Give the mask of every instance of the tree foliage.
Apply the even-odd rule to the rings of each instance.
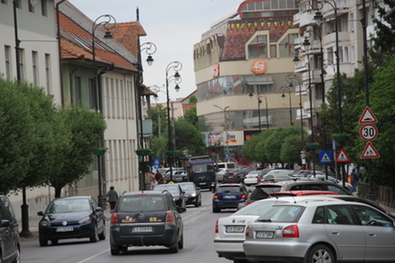
[[[167,110],[160,104],[156,104],[155,106],[150,108],[150,112],[149,113],[151,117],[152,121],[152,124],[153,136],[159,137],[159,128],[160,130],[160,137],[162,137],[164,132],[165,132],[165,128],[167,125]]]
[[[202,137],[202,135],[194,125],[184,119],[180,119],[175,122],[176,144],[176,148],[180,150],[189,150],[189,154],[194,155],[202,155],[207,153],[207,149]]]

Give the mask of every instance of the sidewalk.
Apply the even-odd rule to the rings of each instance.
[[[32,236],[30,237],[21,237],[21,242],[24,242],[32,240],[37,239],[38,235],[38,226],[39,222],[41,219],[41,217],[37,216],[33,218],[30,218],[29,223],[29,230],[32,234]],[[108,207],[105,211],[104,209],[104,213],[106,220],[107,224],[111,217],[110,209]],[[22,231],[22,222],[20,218],[18,221],[19,229],[19,231]]]

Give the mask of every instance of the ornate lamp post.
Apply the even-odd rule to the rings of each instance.
[[[291,93],[291,89],[287,86],[283,86],[280,88],[280,92],[282,92],[282,93],[281,97],[284,98],[286,97],[285,93],[288,92],[289,98],[289,105],[290,119],[290,123],[291,127],[293,125],[292,120],[292,110]]]
[[[299,107],[301,122],[301,131],[302,141],[304,140],[304,136],[303,121],[303,110],[302,99],[301,88],[301,84],[302,84],[299,76],[295,74],[291,73],[286,76],[286,81],[290,84],[287,86],[291,89],[293,89],[294,85],[293,83],[295,82],[295,83],[299,88]]]
[[[267,98],[265,94],[260,94],[258,89],[257,88],[257,93],[256,95],[258,103],[258,120],[259,130],[261,133],[261,118],[260,109],[260,105],[262,102],[262,98],[266,99],[265,100],[266,106],[266,125],[268,130],[269,128],[268,111],[268,103]],[[249,94],[249,97],[252,99],[254,95],[253,92],[253,88],[251,88],[251,90]]]
[[[116,21],[113,15],[105,14],[98,17],[94,22],[92,26],[92,49],[93,71],[93,85],[96,92],[96,111],[102,112],[101,91],[101,81],[98,80],[98,71],[96,63],[95,36],[95,32],[98,27],[102,25],[106,30],[104,38],[112,38],[110,31],[112,29],[116,26]],[[102,174],[102,170],[105,165],[101,165],[103,162],[102,155],[97,155],[98,159],[98,185],[99,189],[98,202],[99,206],[105,208],[106,203],[103,195]],[[99,147],[103,147],[103,137],[99,143]],[[102,20],[101,23],[97,21]]]
[[[182,68],[182,66],[181,62],[177,61],[172,61],[174,62],[169,63],[167,67],[166,68],[166,88],[167,104],[168,126],[168,141],[167,148],[169,152],[173,151],[175,150],[174,145],[172,138],[171,120],[170,113],[170,107],[169,88],[169,82],[174,81],[176,85],[175,88],[177,92],[181,88],[177,85],[181,82],[181,77],[179,73],[179,72]],[[169,157],[170,181],[172,181],[173,177],[172,173],[173,161],[173,157],[171,154]],[[169,76],[169,72],[170,70],[174,70],[175,72],[174,76],[170,77]]]
[[[225,124],[225,138],[226,148],[225,157],[226,161],[228,159],[227,157],[228,152],[229,154],[229,150],[228,133],[228,119],[226,114],[226,110],[231,106],[228,105],[223,108],[217,105],[213,105],[213,106],[218,108],[222,110],[224,114]]]

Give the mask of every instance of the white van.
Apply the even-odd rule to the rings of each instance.
[[[236,164],[233,162],[220,162],[222,163],[218,163],[217,166],[218,170],[224,170],[222,169],[228,170],[232,170],[236,168]]]

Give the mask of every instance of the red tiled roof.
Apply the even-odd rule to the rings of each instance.
[[[143,28],[140,24],[139,22],[126,22],[124,23],[117,23],[115,27],[111,30],[111,33],[115,39],[125,47],[137,58],[139,54],[138,39],[139,36],[145,36],[147,35]]]
[[[61,51],[62,59],[82,59],[93,60],[92,51],[92,35],[75,22],[68,17],[62,13],[60,13],[60,27],[70,35],[71,39],[64,36],[61,37]],[[136,67],[130,62],[117,53],[99,39],[95,38],[95,51],[96,55],[95,59],[98,61],[110,64],[114,64],[114,66],[130,70],[137,71]]]

